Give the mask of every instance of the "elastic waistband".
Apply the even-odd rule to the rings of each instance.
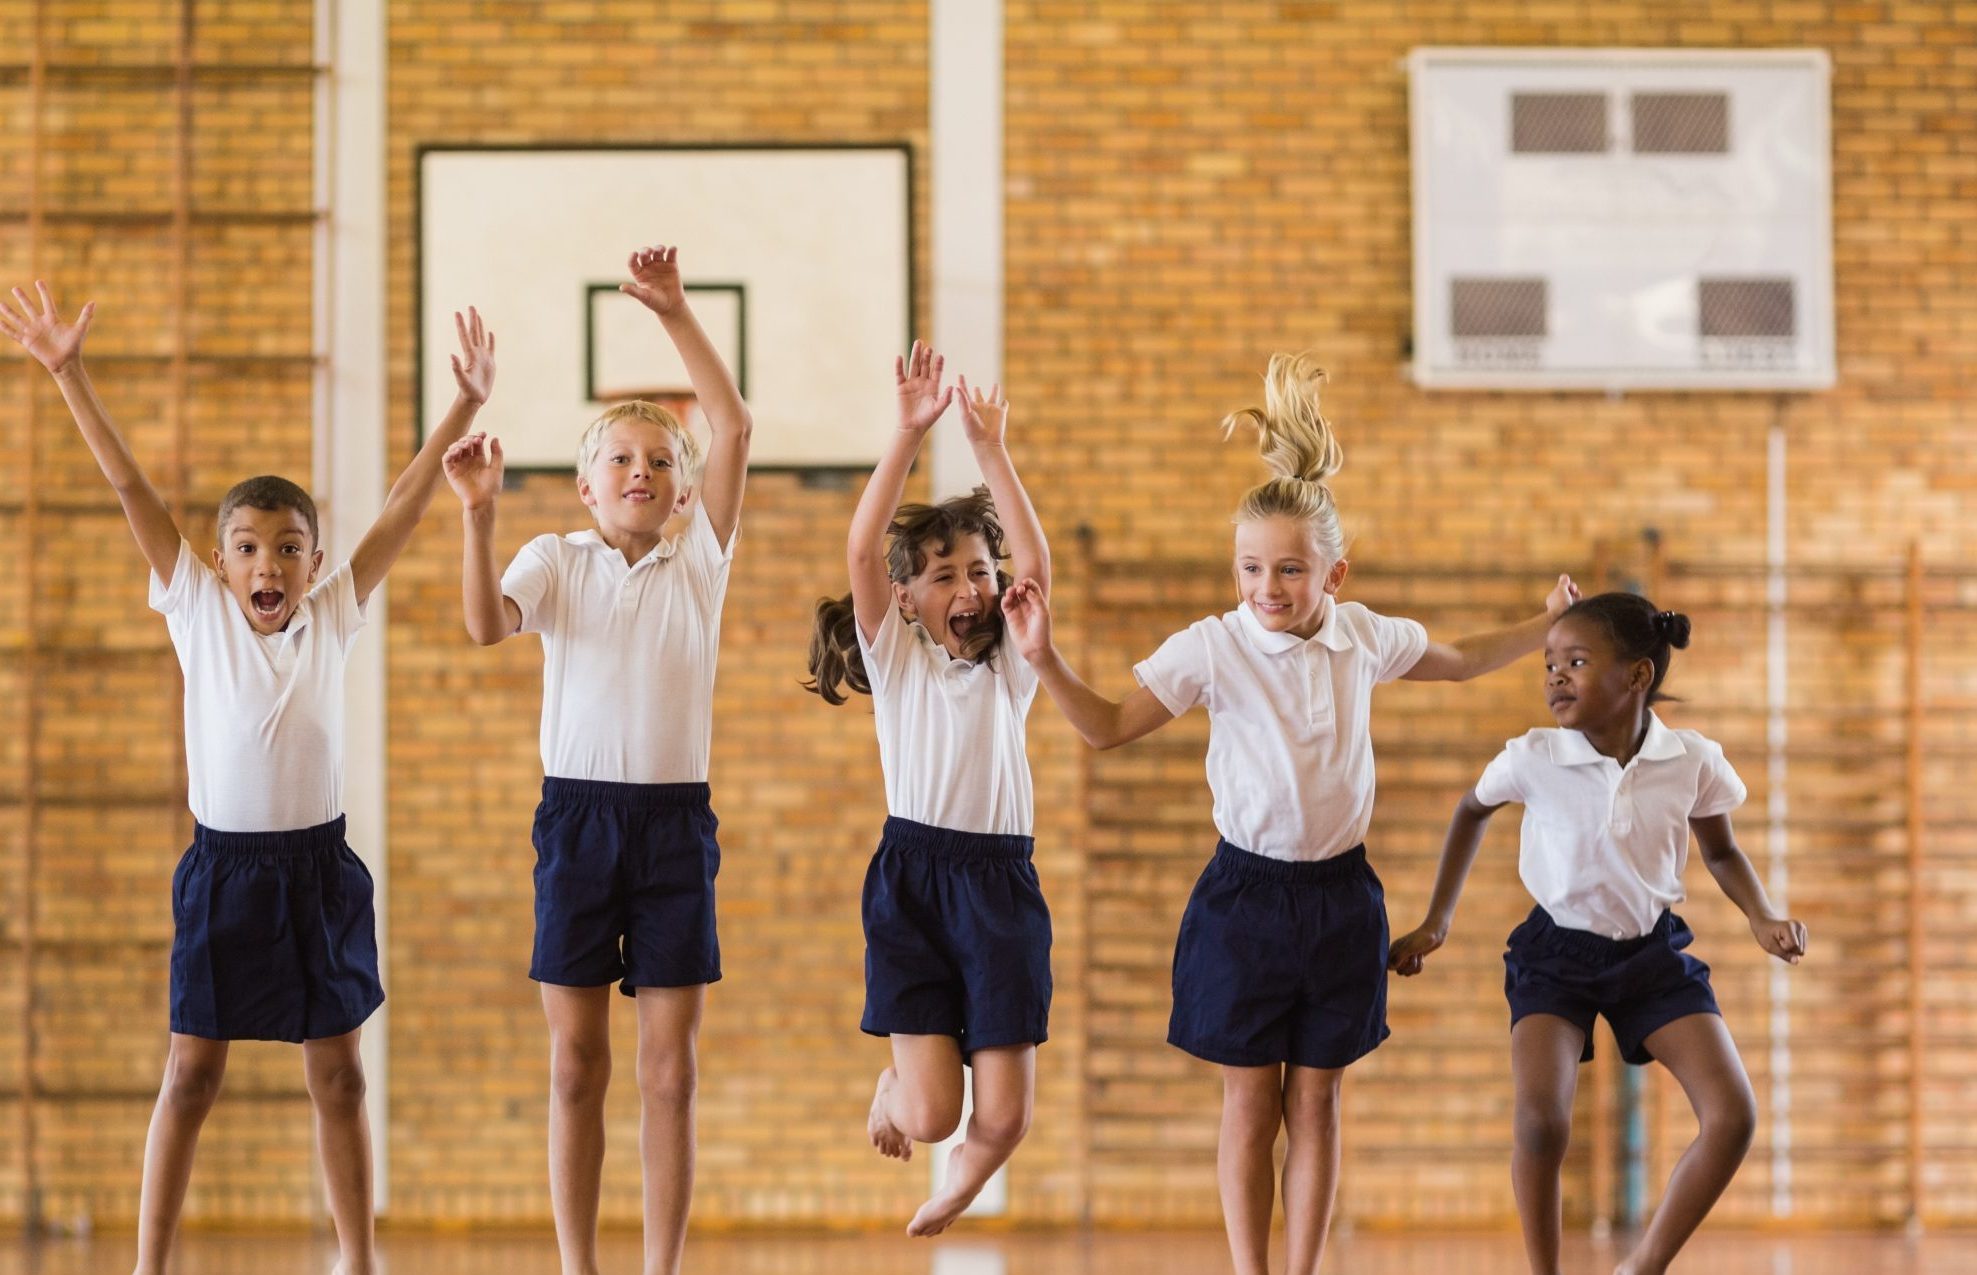
[[[224,831],[208,828],[195,822],[193,843],[195,848],[226,855],[259,856],[311,856],[340,850],[344,846],[346,819],[340,815],[334,820],[307,828],[273,831]]]
[[[1230,873],[1246,880],[1287,883],[1317,883],[1334,881],[1369,870],[1364,844],[1357,845],[1338,855],[1315,861],[1292,861],[1270,858],[1243,849],[1223,839],[1218,844],[1211,866],[1222,872]]]
[[[706,782],[642,784],[554,777],[544,777],[541,798],[545,802],[569,802],[638,810],[650,810],[704,807],[710,804],[711,788]]]
[[[1634,938],[1615,940],[1592,932],[1559,926],[1540,905],[1530,913],[1526,923],[1535,926],[1529,940],[1595,965],[1616,964],[1655,944],[1664,943],[1681,920],[1672,910],[1664,910],[1649,933]]]
[[[937,855],[958,860],[1027,860],[1033,858],[1034,838],[1028,835],[977,833],[936,827],[889,815],[885,822],[882,835],[883,843],[896,849]]]

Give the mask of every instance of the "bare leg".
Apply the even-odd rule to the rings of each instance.
[[[641,1153],[644,1212],[644,1275],[678,1275],[694,1181],[697,1073],[696,1042],[706,996],[706,985],[637,989],[639,1035],[637,1069],[641,1101]]]
[[[551,1093],[549,1127],[549,1161],[552,1204],[563,1275],[598,1275],[597,1230],[605,1136],[603,1110],[611,1072],[609,1012],[613,986],[579,988],[542,984],[541,991],[551,1042]]]
[[[1268,1275],[1268,1246],[1275,1191],[1274,1145],[1284,1117],[1284,1066],[1270,1065],[1259,1067],[1223,1066],[1224,1094],[1218,1145],[1218,1183],[1235,1275]]]
[[[1574,1023],[1553,1014],[1531,1014],[1517,1021],[1511,1032],[1515,1094],[1513,1183],[1531,1275],[1560,1275],[1561,1217],[1560,1175],[1570,1136],[1571,1116],[1585,1034]]]
[[[923,1204],[907,1228],[910,1236],[930,1236],[942,1232],[967,1209],[994,1173],[1008,1160],[1029,1129],[1034,1100],[1036,1045],[1028,1044],[979,1050],[973,1054],[974,1103],[965,1138],[951,1152],[942,1189]]]
[[[199,1132],[219,1093],[228,1055],[228,1042],[172,1033],[160,1093],[147,1134],[141,1183],[138,1252],[134,1275],[163,1275],[175,1236],[189,1180]]]
[[[1688,1096],[1699,1123],[1699,1133],[1675,1166],[1661,1203],[1632,1254],[1616,1268],[1616,1275],[1662,1275],[1728,1185],[1751,1146],[1756,1124],[1756,1102],[1745,1069],[1721,1017],[1700,1012],[1671,1022],[1646,1037],[1648,1050],[1674,1074]]]
[[[1288,1142],[1281,1187],[1287,1222],[1287,1275],[1317,1275],[1323,1259],[1334,1209],[1341,1156],[1341,1087],[1344,1069],[1319,1069],[1290,1065],[1285,1068],[1284,1121]]]
[[[359,1029],[336,1037],[306,1041],[303,1045],[305,1076],[314,1112],[316,1137],[340,1251],[336,1275],[371,1275],[375,1268],[372,1149],[365,1105],[366,1083],[359,1054]]]
[[[880,1073],[868,1119],[868,1135],[880,1153],[903,1160],[911,1159],[913,1142],[937,1143],[951,1134],[960,1121],[964,1083],[959,1045],[955,1037],[895,1034],[890,1037],[894,1063]]]

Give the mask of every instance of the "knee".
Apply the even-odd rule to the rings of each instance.
[[[224,1072],[223,1067],[200,1061],[192,1061],[176,1056],[168,1058],[163,1089],[164,1100],[172,1106],[183,1110],[203,1112],[210,1109],[218,1096]]]
[[[916,1142],[937,1143],[952,1135],[960,1124],[961,1104],[958,1094],[911,1094],[895,1091],[893,1114],[901,1131]]]
[[[642,1051],[638,1063],[638,1081],[642,1102],[648,1106],[682,1108],[692,1103],[697,1091],[697,1063],[691,1050],[681,1053],[669,1051],[663,1054],[653,1055]]]
[[[312,1102],[318,1109],[349,1113],[359,1110],[366,1096],[367,1082],[360,1062],[353,1058],[319,1068],[310,1069],[307,1074],[307,1086]]]
[[[1546,1106],[1519,1107],[1515,1117],[1515,1145],[1520,1154],[1548,1163],[1562,1163],[1569,1143],[1570,1133],[1570,1111]]]
[[[611,1062],[608,1040],[593,1042],[559,1038],[552,1043],[551,1074],[552,1095],[558,1102],[585,1105],[603,1102],[610,1078]]]
[[[1757,1113],[1754,1095],[1747,1088],[1741,1088],[1698,1113],[1701,1135],[1705,1139],[1734,1152],[1741,1159],[1754,1141],[1757,1123]]]
[[[1022,1141],[1031,1126],[1032,1108],[1026,1101],[1019,1107],[1006,1111],[988,1112],[977,1106],[971,1118],[970,1141],[978,1137],[1002,1147],[1012,1148]]]

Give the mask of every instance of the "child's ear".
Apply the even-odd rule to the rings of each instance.
[[[324,551],[319,548],[313,552],[308,582],[313,584],[321,567],[324,557]]]
[[[916,618],[915,609],[910,599],[910,595],[904,585],[893,581],[892,586],[895,596],[896,603],[908,620]]]
[[[680,491],[672,511],[676,515],[682,513],[688,508],[694,494],[694,488],[690,486],[683,486]]]
[[[211,552],[215,570],[223,582],[226,577],[226,571],[224,563],[224,554],[222,549],[216,546]]]
[[[585,475],[579,473],[575,479],[576,488],[581,502],[586,506],[594,507],[596,502],[590,485]]]
[[[1635,661],[1630,673],[1629,690],[1645,691],[1652,683],[1655,668],[1651,659],[1643,658]]]
[[[1343,584],[1349,573],[1349,561],[1342,558],[1335,563],[1327,574],[1324,585],[1324,593],[1336,595]]]

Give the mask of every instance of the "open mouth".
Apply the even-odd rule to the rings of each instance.
[[[272,619],[279,616],[286,595],[280,590],[269,589],[254,592],[250,599],[253,609],[258,616],[265,619]]]
[[[625,493],[623,498],[627,501],[635,503],[646,503],[652,501],[653,495],[649,490],[635,489]]]
[[[964,641],[979,627],[983,614],[979,611],[962,611],[951,615],[948,619],[949,630],[957,640]]]

